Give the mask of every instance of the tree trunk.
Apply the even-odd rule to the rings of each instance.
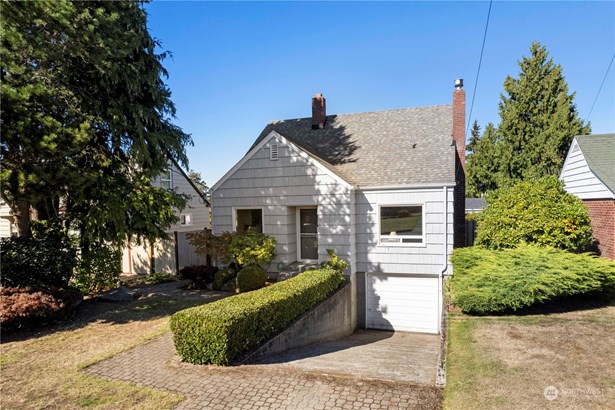
[[[17,232],[18,237],[28,237],[32,236],[31,224],[30,205],[29,201],[17,201],[12,208],[14,217],[16,222]]]

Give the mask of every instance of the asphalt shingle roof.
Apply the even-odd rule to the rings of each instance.
[[[612,192],[615,192],[615,134],[598,134],[594,135],[588,135],[576,136],[577,140],[590,169]]]
[[[274,130],[321,161],[330,169],[349,183],[356,186],[383,186],[425,183],[455,183],[455,150],[452,137],[452,105],[435,106],[328,116],[324,129],[311,130],[311,118],[293,119],[273,122],[267,125],[254,144],[252,148]]]

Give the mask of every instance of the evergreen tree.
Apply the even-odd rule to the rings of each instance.
[[[499,159],[500,155],[496,129],[492,123],[488,123],[482,136],[476,139],[472,153],[468,155],[467,163],[466,192],[466,197],[479,197],[486,193],[495,189],[498,187],[499,168],[500,164]]]
[[[519,62],[520,72],[518,78],[507,77],[504,83],[505,94],[501,94],[499,109],[501,120],[498,129],[501,167],[500,184],[509,185],[518,180],[541,177],[547,175],[558,175],[561,170],[566,154],[575,135],[591,133],[589,124],[584,125],[577,112],[573,101],[575,93],[569,94],[567,83],[563,75],[561,66],[553,62],[544,46],[535,41],[530,48],[531,56],[522,58]]]
[[[159,45],[147,32],[146,15],[141,1],[95,2],[75,2],[62,0],[54,2],[4,2],[0,5],[3,18],[0,55],[1,95],[1,194],[14,211],[20,236],[31,235],[30,220],[54,218],[61,214],[80,230],[82,241],[110,241],[118,243],[133,235],[150,239],[165,236],[164,229],[177,220],[173,208],[185,205],[185,197],[152,185],[151,181],[167,167],[170,159],[186,165],[185,146],[192,140],[169,120],[176,114],[169,90],[162,80],[167,74],[161,63],[168,54],[156,52]]]
[[[467,145],[466,146],[466,150],[468,153],[468,155],[471,155],[474,151],[480,137],[480,127],[477,120],[475,120],[472,126],[471,131],[471,135]]]

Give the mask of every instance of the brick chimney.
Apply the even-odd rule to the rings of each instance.
[[[455,79],[455,90],[453,94],[453,129],[452,136],[455,143],[458,155],[464,171],[465,171],[466,161],[465,135],[466,98],[465,92],[463,89],[463,79]]]
[[[316,93],[312,98],[312,130],[324,128],[326,120],[326,98],[320,93]]]

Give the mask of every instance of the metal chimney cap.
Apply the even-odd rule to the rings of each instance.
[[[456,89],[462,89],[463,87],[463,79],[459,78],[457,79],[456,79],[454,84]]]

